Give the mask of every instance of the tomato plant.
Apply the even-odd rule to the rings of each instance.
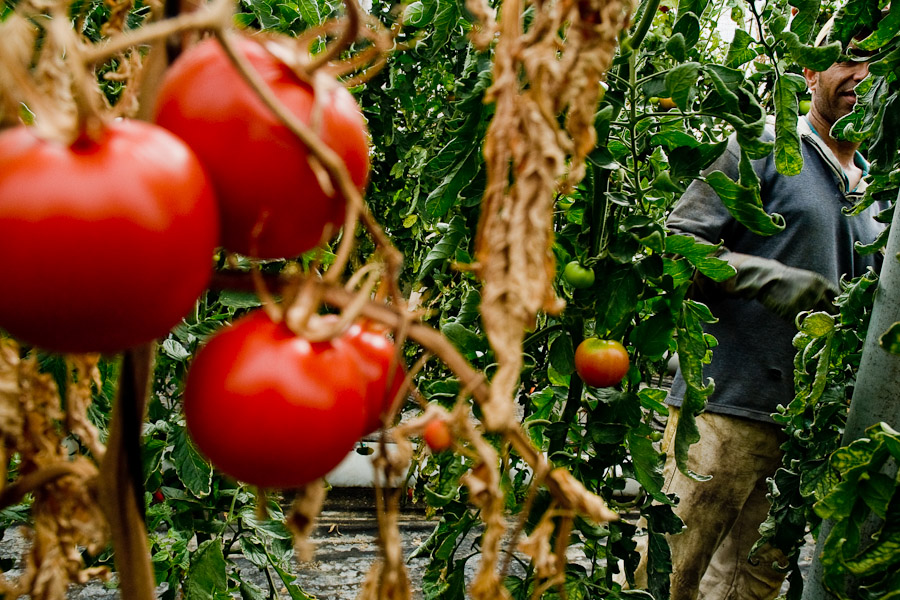
[[[343,459],[362,435],[367,416],[365,401],[367,385],[359,355],[343,335],[330,341],[312,342],[297,336],[283,323],[275,323],[262,311],[256,311],[235,321],[231,327],[221,330],[199,351],[189,370],[185,386],[184,409],[188,430],[199,450],[224,473],[241,481],[266,488],[290,488],[302,486],[325,475]]]
[[[216,40],[207,40],[190,49],[173,64],[162,83],[155,109],[155,120],[181,137],[192,147],[207,167],[216,190],[222,213],[222,243],[228,250],[270,259],[295,256],[319,244],[329,226],[333,237],[343,222],[345,199],[339,194],[327,195],[320,186],[309,162],[308,150],[262,102],[243,80]],[[339,84],[314,90],[256,41],[241,37],[236,45],[283,104],[314,131],[342,159],[354,183],[362,190],[368,179],[368,136],[365,122],[353,97]]]
[[[38,138],[32,130],[21,126],[0,133],[0,253],[4,258],[4,294],[0,295],[0,325],[12,334],[48,350],[64,352],[114,352],[161,337],[188,312],[209,281],[218,233],[216,205],[209,181],[196,157],[184,143],[160,127],[136,121],[121,121],[106,125],[94,140],[84,136],[69,145]]]
[[[595,281],[595,275],[592,269],[583,266],[577,261],[570,261],[564,268],[563,276],[565,281],[574,288],[579,289],[586,289],[591,287]]]
[[[628,353],[622,344],[614,340],[608,340],[596,338],[588,338],[581,342],[575,350],[575,368],[579,376],[587,384],[594,387],[606,387],[618,384],[628,371],[630,365]]]
[[[423,432],[423,436],[426,443],[433,452],[442,452],[450,448],[452,444],[452,436],[448,426],[445,421],[435,418],[428,422]]]

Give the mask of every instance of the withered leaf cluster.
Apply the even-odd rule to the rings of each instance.
[[[94,577],[104,577],[109,574],[105,568],[85,568],[81,550],[95,555],[106,547],[108,540],[108,527],[96,501],[97,461],[101,459],[104,449],[94,427],[86,416],[91,400],[91,385],[98,382],[97,357],[81,356],[70,361],[74,376],[67,388],[65,412],[57,385],[49,374],[40,372],[34,357],[22,359],[16,344],[6,339],[0,339],[0,462],[5,470],[14,456],[18,458],[15,479],[8,484],[6,475],[0,481],[0,507],[21,501],[28,493],[32,495],[31,526],[27,533],[31,545],[23,557],[23,572],[15,581],[0,577],[0,593],[13,598],[27,593],[35,600],[64,600],[69,583],[83,583]],[[91,451],[72,451],[71,436]]]

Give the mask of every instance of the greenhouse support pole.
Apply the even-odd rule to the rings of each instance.
[[[859,370],[842,442],[845,446],[865,435],[865,429],[882,421],[895,428],[900,427],[900,356],[891,354],[880,346],[879,339],[892,325],[900,320],[900,232],[900,209],[896,209],[894,213],[870,323],[864,346]],[[825,540],[831,529],[831,522],[826,520],[822,525],[809,575],[804,587],[803,600],[830,600],[837,598],[822,585],[822,566],[820,558]],[[871,519],[863,525],[861,533],[865,540],[881,526],[877,519]],[[846,588],[842,591],[846,597],[857,597],[852,579],[845,577]],[[896,474],[896,468],[893,464],[892,468]]]

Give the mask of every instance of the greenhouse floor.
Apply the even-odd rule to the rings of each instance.
[[[371,488],[334,488],[330,494],[312,538],[315,545],[314,561],[296,565],[297,582],[310,595],[319,599],[338,600],[354,600],[378,551],[376,542],[377,526]],[[400,515],[400,528],[406,557],[424,542],[435,527],[436,521],[427,518],[422,507],[407,506]],[[97,581],[83,586],[74,586],[68,596],[69,600],[117,600],[120,594],[109,584]],[[9,529],[0,543],[0,559],[17,558],[28,544],[16,529]],[[413,598],[420,598],[426,558],[414,558],[406,563],[414,591]],[[268,586],[259,570],[246,561],[239,561],[242,571],[264,589]],[[809,539],[801,558],[801,566],[805,569],[809,566],[814,548]],[[578,546],[570,548],[570,560],[589,565]],[[478,560],[470,560],[467,566],[467,580],[471,580]],[[17,572],[15,568],[5,574],[13,577]],[[289,598],[286,590],[279,590],[283,598]]]

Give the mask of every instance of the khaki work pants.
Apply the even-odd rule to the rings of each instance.
[[[680,533],[668,537],[672,552],[671,600],[770,600],[777,597],[785,575],[772,568],[772,563],[786,564],[783,554],[768,546],[761,549],[752,563],[748,559],[750,549],[759,538],[758,527],[766,518],[769,506],[766,481],[780,465],[782,453],[779,447],[785,439],[779,427],[773,424],[704,412],[696,418],[701,437],[689,450],[689,467],[694,473],[713,476],[706,482],[695,482],[679,472],[669,448],[673,441],[680,410],[671,406],[662,448],[668,455],[664,472],[665,482],[664,493],[675,493],[681,499],[675,511],[685,523],[685,529]],[[646,588],[646,551],[636,573],[636,587]]]

